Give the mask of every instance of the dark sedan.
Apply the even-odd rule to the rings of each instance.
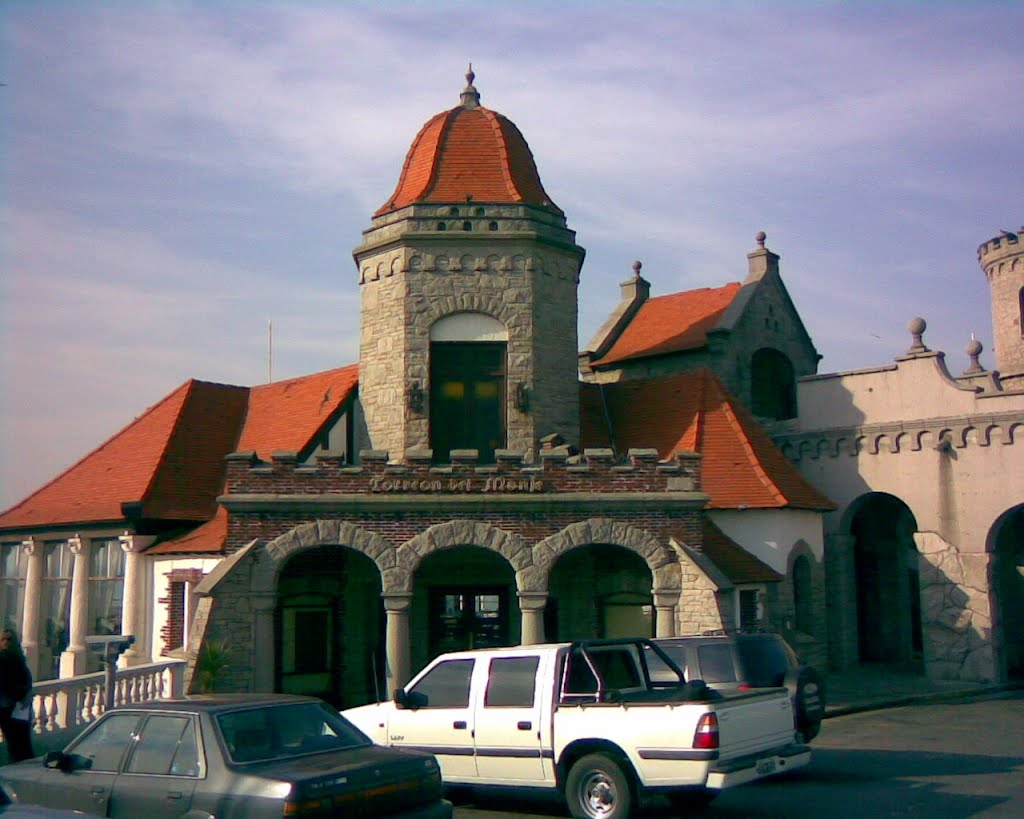
[[[119,708],[106,713],[62,751],[0,769],[0,777],[22,802],[126,819],[176,817],[207,819],[290,817],[389,817],[409,819],[447,819],[452,816],[451,804],[443,800],[439,768],[433,756],[378,747],[334,709],[317,699],[285,695],[234,697],[200,697]]]

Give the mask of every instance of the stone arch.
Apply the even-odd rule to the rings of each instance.
[[[672,550],[649,532],[621,522],[602,518],[594,518],[575,523],[539,542],[533,548],[533,565],[517,571],[517,583],[521,592],[542,592],[547,590],[549,572],[559,557],[575,548],[595,544],[618,546],[638,554],[646,563],[652,574],[652,592],[657,593],[678,592],[681,588],[681,573],[678,561]]]
[[[444,523],[435,524],[399,546],[395,553],[395,564],[383,572],[383,595],[408,594],[412,592],[413,575],[424,558],[433,553],[458,546],[475,546],[493,551],[503,556],[516,572],[518,589],[523,590],[518,581],[520,572],[528,570],[533,564],[533,554],[527,542],[520,536],[481,521],[467,520],[455,520]]]
[[[302,551],[326,545],[338,545],[363,553],[375,563],[382,578],[395,567],[395,554],[392,544],[380,535],[350,523],[336,520],[319,520],[299,525],[267,543],[263,550],[271,560],[257,561],[253,570],[252,593],[274,593],[278,576],[289,557]]]
[[[1002,679],[1024,680],[1024,504],[1019,504],[1001,514],[993,523],[987,535],[986,550],[989,554],[989,579],[990,609],[992,613],[993,645],[998,676]]]

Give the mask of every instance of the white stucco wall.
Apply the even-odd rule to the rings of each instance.
[[[818,512],[784,509],[749,509],[745,510],[714,510],[708,513],[711,520],[727,535],[773,569],[782,574],[787,574],[789,554],[800,540],[807,544],[818,561],[823,560],[823,515]]]
[[[150,578],[151,595],[150,628],[149,635],[153,659],[156,660],[162,656],[163,640],[161,632],[167,623],[168,617],[167,605],[158,601],[167,599],[170,591],[168,576],[172,571],[179,569],[199,569],[208,574],[221,560],[217,558],[194,558],[170,557],[168,558],[154,558],[151,565]],[[186,642],[189,636],[186,628],[185,636]]]

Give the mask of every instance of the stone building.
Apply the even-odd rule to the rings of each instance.
[[[758,625],[783,630],[808,660],[822,666],[868,660],[924,661],[930,674],[997,677],[1017,668],[1012,623],[1021,623],[1019,486],[1021,394],[1006,377],[975,368],[953,380],[922,342],[890,368],[832,376],[816,376],[818,354],[782,282],[778,259],[759,234],[742,282],[652,298],[638,262],[615,311],[584,351],[578,351],[575,317],[584,250],[544,187],[525,138],[510,120],[484,106],[470,75],[458,105],[428,120],[413,140],[394,191],[374,214],[354,254],[361,297],[359,363],[253,388],[187,381],[101,446],[0,516],[0,612],[19,630],[38,679],[95,669],[84,640],[97,632],[134,633],[139,640],[123,660],[132,665],[168,655],[195,659],[203,646],[219,646],[228,656],[217,690],[308,692],[348,705],[383,696],[439,651],[457,647],[630,634],[665,635]],[[1022,283],[1006,237],[983,252],[996,304]],[[886,636],[877,655],[857,641],[879,624]],[[992,463],[1005,477],[968,491]],[[920,483],[907,493],[900,477],[912,462]],[[1014,336],[996,334],[1012,370]]]
[[[315,692],[342,704],[380,697],[439,651],[455,647],[623,634],[668,635],[714,628],[768,624],[802,631],[807,652],[825,661],[822,516],[832,502],[804,480],[707,364],[620,383],[580,383],[577,371],[577,291],[584,251],[544,188],[524,137],[507,118],[482,106],[470,74],[459,105],[429,120],[413,141],[394,192],[377,211],[354,254],[361,297],[360,363],[349,367],[252,388],[189,381],[65,473],[0,516],[5,616],[24,631],[28,656],[42,676],[90,669],[84,638],[102,627],[140,637],[125,662],[195,653],[204,644],[227,647],[230,662],[217,683],[219,689]],[[803,330],[762,247],[750,264],[762,268],[746,291],[770,292],[780,325]],[[813,368],[815,354],[805,332],[789,352],[799,374]]]

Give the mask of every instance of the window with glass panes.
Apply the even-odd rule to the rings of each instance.
[[[89,633],[99,635],[121,633],[125,554],[117,537],[107,539],[94,539],[91,544],[89,579]]]
[[[70,595],[74,556],[67,541],[46,541],[44,545],[44,568],[42,584],[41,617],[45,629],[42,648],[46,651],[52,664],[50,669],[43,668],[43,673],[50,672],[47,678],[59,676],[59,655],[67,648],[70,625]]]
[[[20,634],[25,588],[26,559],[20,542],[8,542],[0,544],[0,627],[13,630]]]

